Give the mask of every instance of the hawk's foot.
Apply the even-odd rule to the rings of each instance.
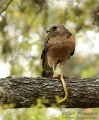
[[[63,74],[63,78],[66,79],[69,77],[65,75],[64,76]],[[58,78],[62,77],[60,76],[62,75],[58,75]]]
[[[59,78],[60,79],[62,77],[60,76],[62,75],[58,74],[59,75],[55,74],[51,77],[55,78]],[[69,77],[65,75],[64,76],[63,74],[63,78],[66,79]]]

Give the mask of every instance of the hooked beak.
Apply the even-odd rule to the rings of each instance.
[[[51,28],[49,28],[45,31],[48,33],[51,32]]]

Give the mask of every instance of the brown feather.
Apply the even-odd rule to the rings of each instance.
[[[70,55],[71,57],[74,53],[75,49],[75,41],[73,36],[71,32],[64,27],[63,25],[59,24],[55,24],[50,27],[52,31],[49,33],[45,41],[41,56],[42,61],[42,65],[43,71],[42,73],[45,73],[41,76],[46,77],[48,76],[46,75],[45,74],[47,73],[51,73],[51,74],[47,77],[51,77],[49,76],[53,74],[52,70],[53,65],[55,68],[58,63],[62,63],[65,64],[66,60],[70,58]],[[54,26],[56,27],[53,27]],[[45,71],[47,72],[44,72]],[[51,72],[48,72],[49,71]]]

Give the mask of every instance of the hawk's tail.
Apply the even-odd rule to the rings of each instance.
[[[43,67],[42,73],[42,77],[52,77],[53,75],[53,71],[51,67],[49,67],[49,65],[44,61],[43,60],[42,69]]]
[[[53,75],[53,71],[51,70],[43,69],[42,72],[42,77],[52,77]]]

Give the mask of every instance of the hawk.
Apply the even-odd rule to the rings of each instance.
[[[67,29],[66,29],[64,25],[60,24],[54,24],[52,25],[48,28],[46,32],[48,33],[47,37],[45,41],[41,56],[42,62],[42,66],[43,70],[42,73],[42,77],[51,77],[51,76],[55,78],[55,77],[59,77],[56,73],[55,71],[57,64],[60,64],[61,73],[60,74],[60,78],[64,89],[65,95],[64,99],[58,102],[60,103],[66,100],[66,99],[68,95],[68,94],[65,81],[64,82],[63,71],[63,67],[65,63],[70,57],[71,56],[74,54],[75,48],[75,41],[73,36],[71,32]]]

